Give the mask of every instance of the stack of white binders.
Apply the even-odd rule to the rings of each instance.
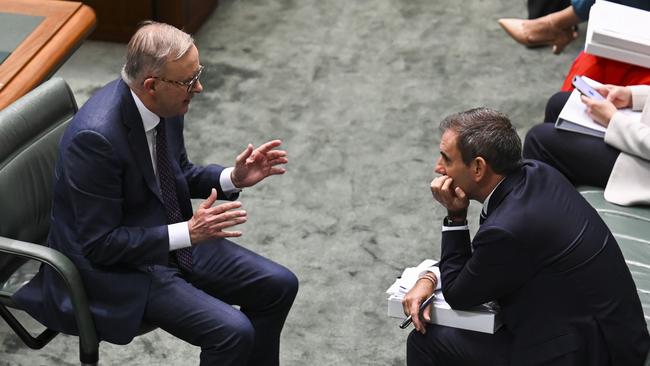
[[[648,24],[650,24],[650,12],[619,4],[606,1],[597,1],[591,6],[585,46],[585,52],[598,56],[644,67],[650,68],[650,32],[648,32]]]
[[[500,328],[501,324],[496,308],[488,305],[482,305],[470,310],[457,310],[451,309],[450,305],[446,302],[440,290],[436,290],[435,297],[431,312],[431,322],[435,324],[481,332],[488,333],[494,333]],[[421,263],[416,267],[410,267],[405,269],[402,274],[386,292],[389,294],[388,303],[388,316],[402,319],[406,318],[403,311],[402,302],[406,293],[413,287],[419,275],[423,270],[432,266],[436,261],[428,259]]]

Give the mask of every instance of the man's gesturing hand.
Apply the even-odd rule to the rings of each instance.
[[[443,175],[435,178],[431,183],[431,191],[435,200],[441,203],[447,209],[451,216],[460,217],[465,216],[469,205],[469,199],[463,190],[459,187],[452,187],[453,179],[447,175]]]
[[[217,190],[213,188],[211,194],[205,201],[200,204],[198,209],[188,222],[191,243],[194,245],[211,238],[237,237],[242,235],[241,231],[225,231],[223,230],[243,223],[247,220],[246,211],[242,210],[235,210],[242,206],[241,202],[237,201],[224,203],[213,207],[213,205],[217,199]]]
[[[270,175],[284,174],[286,170],[282,167],[277,167],[277,165],[286,164],[288,161],[286,151],[274,149],[280,146],[282,142],[279,140],[272,140],[253,150],[253,145],[249,144],[245,150],[236,158],[236,163],[231,175],[232,183],[238,188],[250,187],[256,184]]]

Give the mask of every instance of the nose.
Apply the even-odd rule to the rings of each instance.
[[[203,89],[203,88],[202,84],[200,80],[197,80],[193,87],[191,91],[193,93],[201,93]]]
[[[442,157],[441,157],[437,160],[436,165],[434,171],[439,174],[442,175],[446,175],[446,171],[442,163]]]

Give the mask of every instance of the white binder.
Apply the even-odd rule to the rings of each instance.
[[[647,30],[650,23],[650,12],[619,4],[606,1],[598,1],[591,7],[585,46],[585,52],[598,56],[644,67],[650,68],[650,34]]]

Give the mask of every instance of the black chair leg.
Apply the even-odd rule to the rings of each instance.
[[[41,349],[51,341],[55,337],[60,333],[46,328],[41,334],[34,338],[22,325],[4,305],[0,305],[0,315],[28,347],[34,349]]]

